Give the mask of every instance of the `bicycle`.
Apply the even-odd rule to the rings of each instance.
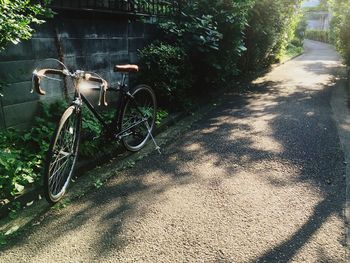
[[[60,119],[52,136],[48,152],[46,157],[43,177],[44,181],[44,195],[48,202],[52,204],[57,203],[65,194],[68,186],[73,174],[77,159],[82,125],[82,107],[84,103],[89,110],[102,126],[101,136],[110,141],[121,141],[127,150],[135,152],[144,147],[148,139],[151,138],[157,150],[160,152],[159,147],[153,137],[152,132],[155,126],[156,112],[156,98],[152,89],[146,85],[139,85],[130,90],[126,82],[126,74],[131,73],[138,72],[140,68],[136,65],[116,65],[113,71],[122,73],[122,80],[118,83],[116,87],[109,87],[108,82],[96,73],[79,70],[72,72],[61,62],[55,59],[60,65],[61,69],[50,68],[36,69],[33,73],[33,85],[32,92],[35,91],[42,96],[47,93],[41,88],[41,83],[44,78],[51,80],[61,80],[56,78],[58,76],[71,78],[74,88],[74,94],[72,102],[66,109]],[[91,103],[80,91],[81,86],[87,83],[96,83],[99,91],[99,105],[107,106],[106,97],[107,92],[118,92],[120,96],[116,106],[116,112],[112,120],[108,122],[94,107]]]

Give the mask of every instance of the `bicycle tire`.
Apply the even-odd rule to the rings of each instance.
[[[149,86],[145,85],[138,85],[132,90],[131,94],[133,99],[128,99],[123,109],[121,125],[120,130],[126,129],[131,126],[138,122],[143,118],[147,118],[148,119],[126,132],[130,135],[122,137],[122,141],[125,148],[130,151],[134,152],[138,151],[145,146],[146,143],[150,136],[150,132],[152,132],[154,128],[155,124],[157,106],[155,94],[153,90]]]
[[[57,125],[52,137],[45,164],[44,177],[44,195],[48,202],[52,204],[57,203],[64,195],[66,191],[73,173],[78,153],[81,128],[81,112],[76,110],[76,106],[71,106],[66,109]]]

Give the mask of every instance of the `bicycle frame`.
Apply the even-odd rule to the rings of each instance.
[[[74,86],[75,92],[74,99],[72,103],[77,109],[80,109],[84,101],[88,108],[107,133],[119,140],[128,135],[123,133],[142,123],[147,122],[147,118],[143,118],[130,126],[122,130],[121,124],[122,114],[123,114],[122,110],[128,101],[132,102],[135,109],[144,117],[135,100],[129,91],[125,91],[127,86],[125,83],[126,77],[126,73],[123,74],[122,81],[118,84],[117,88],[109,87],[108,89],[108,83],[102,77],[95,73],[86,72],[79,70],[71,73],[63,63],[54,59],[56,61],[62,65],[63,69],[57,69],[45,68],[38,71],[36,69],[33,73],[33,86],[32,93],[34,90],[41,95],[45,95],[45,91],[40,88],[40,82],[41,78],[45,77],[49,79],[56,80],[55,78],[47,77],[46,74],[51,74],[64,76],[68,76],[74,79]],[[94,88],[100,90],[99,105],[107,106],[106,99],[106,90],[118,92],[121,94],[117,107],[117,111],[112,123],[107,123],[101,115],[96,111],[94,107],[84,95],[80,91],[80,83],[84,80],[100,83],[100,88]],[[118,132],[115,135],[107,130],[111,128],[113,132]],[[149,130],[148,125],[145,124],[148,130]]]
[[[128,99],[135,105],[135,109],[142,114],[142,113],[132,95],[126,90],[127,86],[125,83],[125,73],[123,76],[122,82],[118,84],[117,88],[109,87],[108,91],[116,92],[120,93],[118,103],[116,109],[116,113],[111,123],[107,123],[105,120],[88,99],[80,92],[79,88],[76,88],[74,99],[72,104],[80,107],[82,106],[81,100],[87,107],[94,116],[102,126],[104,129],[111,128],[114,130],[112,132],[116,131],[117,133],[112,135],[116,138],[120,140],[123,136],[123,134],[138,125],[148,120],[145,118],[122,130],[121,128],[122,112],[123,107]]]

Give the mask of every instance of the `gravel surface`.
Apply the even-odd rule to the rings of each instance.
[[[275,68],[268,74],[252,83],[250,92],[240,95],[227,93],[224,103],[218,106],[204,119],[194,124],[189,131],[163,149],[163,154],[145,158],[132,168],[109,181],[105,186],[63,209],[51,212],[36,226],[0,251],[0,262],[329,262],[346,262],[346,245],[344,216],[345,194],[345,169],[344,158],[330,104],[331,92],[341,67],[338,56],[330,46],[316,42],[307,41],[305,54],[294,60]]]

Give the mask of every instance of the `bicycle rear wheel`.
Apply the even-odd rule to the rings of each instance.
[[[123,110],[122,117],[121,126],[121,130],[126,130],[122,136],[122,140],[123,144],[127,150],[132,151],[137,151],[141,149],[146,143],[150,136],[150,134],[154,128],[156,116],[156,99],[155,95],[153,91],[149,86],[145,85],[138,85],[131,93],[132,97],[127,101]]]
[[[69,106],[63,114],[57,126],[52,138],[46,160],[44,176],[44,191],[45,197],[49,203],[56,203],[62,198],[66,191],[72,175],[77,158],[81,127],[81,112],[76,110],[75,106]]]

